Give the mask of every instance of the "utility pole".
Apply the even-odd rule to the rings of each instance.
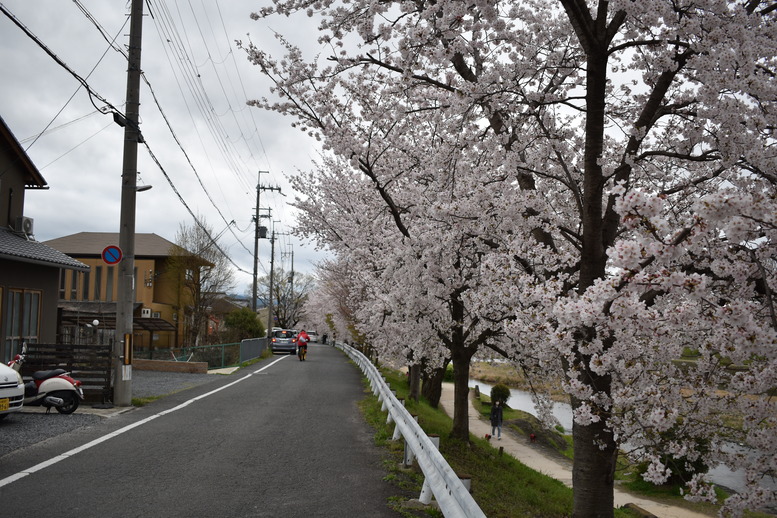
[[[292,321],[296,320],[297,312],[297,305],[295,296],[294,291],[294,256],[293,245],[289,245],[293,247],[288,254],[282,252],[282,258],[289,254],[291,258],[291,268],[289,276],[289,284],[290,286],[288,300],[289,314]]]
[[[293,305],[294,313],[293,313],[296,319],[296,304],[294,294],[294,252],[292,247],[291,256],[291,262],[290,281],[290,285],[291,301]]]
[[[260,193],[262,189],[261,184],[261,173],[268,173],[268,171],[258,171],[258,181],[256,191],[256,201],[254,221],[255,225],[254,262],[253,269],[253,276],[252,309],[255,314],[257,310],[257,290],[258,268],[258,245],[260,237],[259,209],[260,207]]]
[[[270,273],[269,287],[268,310],[268,333],[271,333],[273,325],[273,289],[274,255],[274,249],[275,237],[274,224],[273,229],[271,237],[271,250]]]
[[[257,310],[258,268],[258,242],[260,238],[266,238],[266,228],[259,226],[260,217],[259,213],[260,207],[260,192],[265,190],[282,192],[281,191],[280,187],[266,187],[261,185],[260,176],[257,186],[256,202],[254,219],[255,225],[254,267],[253,270],[253,284],[252,297],[253,297],[252,308],[255,314]],[[262,173],[269,173],[266,171],[259,171],[259,176]],[[264,228],[264,232],[260,231]]]
[[[118,266],[118,277],[116,326],[113,351],[114,373],[113,404],[120,406],[130,406],[132,393],[131,383],[132,373],[132,363],[133,313],[135,298],[135,220],[137,184],[137,147],[141,138],[139,120],[141,57],[143,0],[131,0],[129,47],[127,79],[122,179],[119,244],[123,257]]]

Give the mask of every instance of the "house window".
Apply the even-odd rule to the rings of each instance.
[[[37,343],[39,335],[39,324],[41,292],[30,290],[9,290],[8,297],[5,306],[5,318],[7,325],[5,344],[6,357],[3,362],[9,361],[11,357],[21,350],[22,342]]]
[[[81,300],[89,300],[89,288],[91,272],[84,272],[83,275],[82,289]]]
[[[101,300],[101,292],[102,270],[102,266],[96,266],[95,269],[94,297],[93,301],[94,300],[99,301]]]
[[[73,269],[71,277],[70,292],[70,296],[69,300],[74,301],[77,299],[78,276],[78,272]]]
[[[66,270],[60,269],[59,284],[59,299],[64,301],[66,290]]]

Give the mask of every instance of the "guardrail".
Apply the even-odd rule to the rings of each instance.
[[[395,422],[394,441],[403,436],[406,446],[417,460],[425,478],[419,501],[425,504],[429,504],[433,495],[445,517],[452,518],[476,518],[485,516],[464,484],[447,462],[435,444],[395,396],[376,367],[360,352],[346,344],[336,343],[336,347],[344,351],[361,369],[369,380],[373,392],[383,404],[383,410],[388,412],[387,422]]]

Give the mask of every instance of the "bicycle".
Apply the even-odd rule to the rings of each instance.
[[[300,361],[305,361],[307,352],[307,346],[306,344],[304,345],[298,345],[298,356]]]

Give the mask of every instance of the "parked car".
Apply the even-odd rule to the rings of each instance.
[[[317,332],[315,331],[308,331],[307,334],[308,334],[310,338],[310,342],[318,343],[319,341],[319,336]]]
[[[18,372],[4,364],[0,363],[0,419],[5,418],[8,414],[22,410],[24,396],[24,384],[21,376]]]
[[[279,353],[296,354],[297,350],[297,330],[288,329],[274,330],[271,340],[271,350],[272,354]]]

